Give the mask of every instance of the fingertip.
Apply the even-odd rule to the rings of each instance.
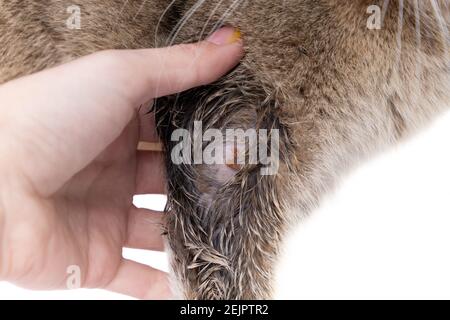
[[[217,30],[208,37],[207,41],[217,45],[239,44],[239,42],[242,42],[242,35],[241,31],[237,28],[235,28],[230,26],[226,26]]]
[[[244,47],[242,39],[232,29],[221,29],[205,40],[197,43],[176,45],[168,48],[158,49],[158,57],[165,57],[160,62],[158,74],[153,85],[154,90],[152,98],[156,98],[184,91],[195,87],[209,84],[217,80],[235,67],[244,56]]]
[[[238,41],[233,43],[221,45],[217,45],[206,40],[203,44],[207,49],[199,58],[197,63],[192,66],[197,69],[197,79],[194,80],[195,86],[210,84],[226,74],[239,64],[244,55],[243,41]]]
[[[167,273],[161,271],[139,263],[129,260],[123,259],[114,278],[104,289],[140,299],[149,300],[168,300],[173,298]]]

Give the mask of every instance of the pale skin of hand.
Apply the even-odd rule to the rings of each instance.
[[[54,68],[15,80],[0,86],[0,281],[8,281],[26,288],[37,289],[67,289],[67,268],[74,265],[80,267],[82,288],[101,288],[143,299],[165,299],[171,296],[166,274],[148,266],[124,259],[121,252],[124,247],[163,251],[163,239],[161,233],[162,213],[133,207],[132,199],[135,194],[164,193],[164,171],[161,153],[135,151],[139,141],[157,141],[152,115],[145,114],[146,108],[155,98],[209,83],[217,79],[236,65],[243,55],[242,43],[228,41],[233,30],[225,28],[208,41],[162,49],[107,51],[94,54]]]

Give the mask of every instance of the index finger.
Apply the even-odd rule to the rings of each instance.
[[[209,41],[204,41],[196,44],[184,44],[162,49],[147,49],[122,52],[123,58],[129,62],[127,73],[122,75],[134,90],[128,92],[130,99],[136,99],[136,103],[141,103],[156,98],[180,92],[215,81],[236,65],[243,55],[242,41],[226,42],[222,46]],[[216,32],[225,37],[229,36],[233,39],[234,29],[228,27]],[[143,70],[153,70],[153,72],[143,73]]]

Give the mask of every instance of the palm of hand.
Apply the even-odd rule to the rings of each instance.
[[[130,287],[128,282],[140,281],[139,276],[164,278],[164,274],[151,268],[122,259],[122,248],[128,246],[156,250],[161,250],[159,217],[151,217],[151,211],[135,208],[133,204],[133,195],[139,192],[137,185],[138,160],[136,146],[140,137],[138,120],[134,119],[126,128],[119,137],[90,164],[74,176],[55,193],[49,197],[40,196],[40,190],[36,189],[25,211],[18,207],[11,221],[13,238],[10,242],[5,260],[9,270],[15,271],[8,277],[17,284],[34,289],[57,289],[72,288],[73,285],[83,287],[106,288],[140,297],[147,297],[146,289],[141,285]],[[73,267],[79,271],[80,284],[70,282],[69,275]],[[137,230],[149,233],[144,235],[129,234]],[[125,271],[137,273],[128,276]],[[141,162],[149,159],[146,157],[140,158]],[[146,284],[155,283],[154,279]],[[151,235],[152,230],[157,234]],[[142,224],[141,228],[135,224]],[[146,214],[145,220],[141,219]],[[140,241],[145,236],[146,240]]]
[[[24,210],[19,210],[13,219],[18,223],[11,223],[20,229],[15,238],[21,242],[12,241],[12,245],[20,245],[21,250],[15,251],[12,246],[9,262],[10,269],[14,271],[16,283],[23,282],[26,286],[36,288],[47,287],[64,288],[67,277],[67,267],[76,265],[81,269],[82,286],[101,287],[107,285],[114,277],[121,261],[121,253],[127,238],[127,228],[129,212],[133,208],[132,199],[135,192],[136,178],[136,148],[138,137],[138,123],[133,123],[126,128],[120,137],[86,168],[77,174],[56,193],[49,197],[33,196],[31,204]],[[23,219],[19,216],[21,211],[28,216]],[[30,249],[25,252],[23,248]]]

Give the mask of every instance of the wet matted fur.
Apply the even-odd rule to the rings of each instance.
[[[161,100],[156,105],[161,136],[169,155],[175,143],[170,140],[171,134],[177,128],[193,129],[194,121],[202,121],[203,128],[278,129],[280,133],[280,168],[275,176],[262,176],[257,165],[247,165],[225,174],[220,166],[194,165],[174,165],[169,156],[167,160],[169,196],[166,230],[174,277],[174,289],[181,297],[197,299],[254,299],[271,297],[274,272],[280,246],[288,228],[298,217],[309,213],[340,176],[359,161],[397,142],[426,124],[450,104],[449,34],[450,10],[448,0],[365,0],[349,1],[327,0],[121,0],[109,1],[87,0],[36,0],[30,1],[0,0],[0,83],[86,54],[105,49],[154,47],[193,41],[203,38],[221,25],[228,24],[239,27],[245,40],[246,56],[236,69],[216,83]],[[69,30],[65,24],[67,17],[66,7],[79,4],[83,17],[81,30]],[[383,19],[381,29],[369,31],[367,7],[379,4]]]

